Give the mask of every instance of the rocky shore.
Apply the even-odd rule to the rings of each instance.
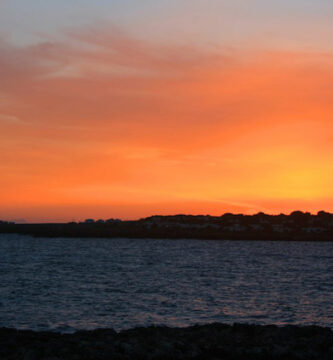
[[[201,359],[205,360],[230,359],[258,360],[263,359],[280,359],[297,360],[304,359],[333,360],[333,333],[332,329],[313,326],[302,327],[294,326],[281,327],[238,324],[228,325],[215,323],[207,325],[200,325],[183,328],[153,327],[139,328],[123,331],[118,333],[111,329],[102,329],[91,331],[79,331],[73,334],[63,334],[51,332],[36,332],[4,328],[0,329],[0,359],[44,360],[76,359],[78,360],[91,359],[95,360],[102,359],[124,360],[131,359]]]

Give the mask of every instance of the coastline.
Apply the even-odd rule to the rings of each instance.
[[[49,238],[102,238],[109,239],[116,238],[139,239],[168,239],[172,240],[183,239],[201,240],[262,241],[290,241],[323,242],[333,242],[333,231],[330,230],[322,233],[307,233],[296,231],[286,233],[266,231],[223,231],[213,228],[146,228],[139,222],[134,221],[121,224],[101,224],[97,223],[89,224],[82,223],[20,224],[0,224],[0,234],[15,234]]]
[[[98,329],[90,331],[78,331],[72,334],[64,334],[53,332],[36,332],[28,330],[20,330],[4,328],[0,328],[0,359],[12,359],[35,360],[42,359],[48,360],[65,359],[115,359],[119,360],[140,359],[213,359],[282,359],[295,360],[315,359],[328,360],[333,358],[333,329],[315,326],[299,326],[293,325],[280,327],[275,325],[259,325],[239,324],[229,325],[218,323],[204,325],[197,325],[184,328],[172,328],[161,326],[156,326],[137,328],[117,332],[112,329]]]
[[[19,223],[4,221],[0,221],[0,233],[13,233],[38,237],[98,238],[125,238],[148,239],[191,239],[214,240],[229,240],[296,241],[333,241],[333,214],[320,210],[316,215],[295,211],[288,215],[283,214],[275,215],[269,215],[262,213],[252,215],[236,214],[227,213],[221,216],[199,215],[155,215],[137,220],[103,219],[96,220],[88,219],[82,222],[56,223]]]

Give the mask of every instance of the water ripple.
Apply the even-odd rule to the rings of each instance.
[[[161,324],[178,326],[219,321],[228,323],[239,322],[248,322],[260,324],[312,324],[333,327],[333,243],[210,241],[184,240],[74,239],[53,239],[35,238],[13,235],[0,235],[0,326],[69,332],[81,329],[93,329],[99,327],[112,327],[118,330],[141,325]]]

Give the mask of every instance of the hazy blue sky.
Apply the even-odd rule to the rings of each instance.
[[[24,43],[38,40],[39,36],[59,33],[69,28],[105,26],[117,26],[135,35],[158,40],[178,42],[186,42],[215,45],[242,46],[276,47],[291,48],[299,48],[323,50],[332,48],[331,42],[333,9],[333,2],[328,0],[234,0],[230,1],[218,0],[123,0],[119,1],[95,0],[59,0],[55,1],[47,0],[1,0],[0,5],[0,33],[8,40],[18,43]]]

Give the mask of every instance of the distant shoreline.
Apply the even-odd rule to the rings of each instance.
[[[219,217],[206,215],[188,215],[154,216],[132,221],[123,221],[118,219],[98,220],[88,219],[83,222],[30,224],[18,224],[0,221],[0,233],[14,233],[39,237],[116,238],[157,239],[192,239],[215,240],[298,241],[333,241],[333,214],[321,210],[316,215],[295,211],[288,215],[270,215],[259,213],[254,215],[232,214],[228,213]]]
[[[1,359],[83,359],[91,360],[116,359],[120,360],[139,359],[152,359],[156,360],[169,359],[212,359],[248,359],[265,360],[269,359],[292,360],[314,359],[329,360],[333,358],[333,329],[315,326],[297,326],[293,325],[280,327],[273,325],[257,325],[239,324],[229,325],[217,323],[205,325],[197,325],[184,328],[172,328],[161,326],[154,326],[138,328],[117,332],[112,329],[99,329],[91,331],[79,331],[73,334],[63,334],[52,332],[38,332],[23,330],[0,328],[0,353]]]
[[[236,241],[273,241],[296,242],[333,242],[333,233],[319,234],[302,234],[298,233],[290,234],[277,234],[265,232],[253,232],[222,233],[207,231],[170,231],[166,230],[160,231],[150,231],[130,229],[115,229],[105,228],[100,229],[89,226],[73,226],[66,224],[16,224],[6,226],[0,225],[0,234],[15,234],[35,237],[56,238],[79,238],[90,239],[95,238],[112,239],[116,238],[133,239],[143,239],[188,240],[203,240]]]

